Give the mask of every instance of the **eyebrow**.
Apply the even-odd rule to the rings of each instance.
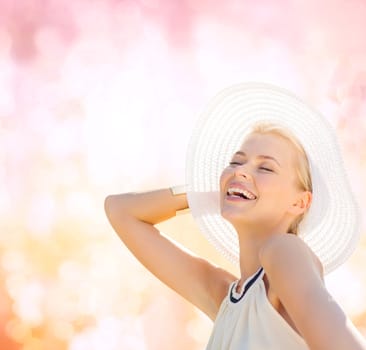
[[[277,160],[277,159],[271,156],[267,155],[258,155],[257,158],[265,159],[269,159],[274,161],[281,167],[280,163]],[[234,153],[234,157],[236,155],[240,155],[245,157],[247,156],[245,152],[241,151],[238,151]]]

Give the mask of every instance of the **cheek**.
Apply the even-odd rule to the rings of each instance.
[[[279,179],[276,179],[273,177],[266,176],[268,177],[261,177],[257,179],[257,185],[260,190],[262,194],[266,194],[274,197],[278,200],[281,200],[287,198],[288,196],[289,191],[288,184],[284,183],[283,181],[279,181]]]

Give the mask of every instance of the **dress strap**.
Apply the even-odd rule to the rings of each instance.
[[[236,303],[240,301],[244,296],[249,289],[263,272],[263,267],[261,267],[250,279],[245,282],[244,291],[241,293],[237,293],[235,290],[237,283],[237,282],[232,285],[230,292],[230,301],[234,303]]]

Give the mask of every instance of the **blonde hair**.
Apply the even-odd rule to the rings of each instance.
[[[291,132],[282,126],[271,123],[265,122],[261,122],[254,125],[251,129],[248,135],[255,133],[260,134],[273,134],[278,135],[284,138],[290,142],[294,146],[296,151],[297,151],[298,157],[296,157],[296,166],[297,184],[300,190],[308,191],[312,192],[312,184],[309,164],[308,159],[304,150],[301,144]],[[305,211],[304,213],[295,218],[288,229],[287,233],[292,233],[297,235],[298,231],[298,227],[300,223],[303,219],[306,213]]]

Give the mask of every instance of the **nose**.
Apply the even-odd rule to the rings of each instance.
[[[242,165],[237,165],[234,169],[234,173],[235,177],[244,177],[246,179],[250,179],[252,178],[250,173],[249,171],[249,167],[245,164],[240,164]]]

